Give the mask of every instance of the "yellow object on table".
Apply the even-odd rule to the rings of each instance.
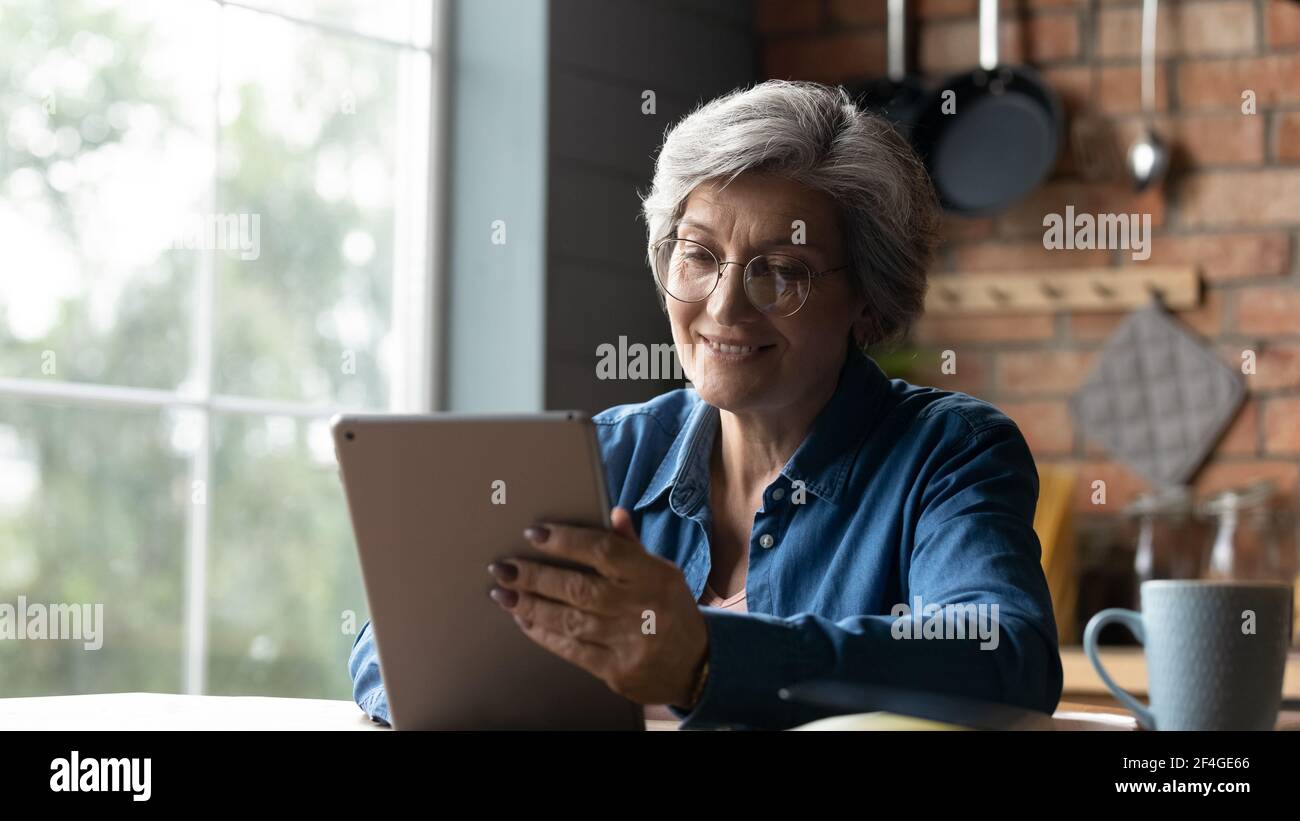
[[[1059,643],[1064,645],[1074,641],[1078,588],[1075,534],[1072,501],[1076,475],[1072,469],[1054,465],[1039,465],[1040,491],[1033,524],[1042,548],[1041,561],[1048,585],[1056,621]]]
[[[967,730],[968,728],[953,724],[884,712],[870,712],[835,716],[821,719],[793,728],[802,731],[940,731]]]

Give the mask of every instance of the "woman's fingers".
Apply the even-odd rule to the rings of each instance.
[[[523,534],[536,548],[551,556],[576,562],[593,568],[601,575],[611,579],[626,579],[635,576],[638,560],[648,555],[640,545],[618,533],[601,529],[547,523],[526,529]]]
[[[519,593],[514,606],[509,608],[510,612],[517,617],[538,627],[547,632],[569,637],[579,641],[608,647],[615,641],[614,623],[611,619],[528,593]]]
[[[595,573],[552,566],[523,558],[515,558],[494,563],[487,568],[501,587],[510,590],[535,594],[593,613],[610,613],[616,609],[615,593],[610,582]]]
[[[491,596],[514,618],[519,628],[538,645],[597,676],[614,691],[644,703],[664,703],[665,699],[679,698],[692,687],[699,659],[707,650],[707,629],[680,570],[671,562],[647,551],[637,537],[630,513],[617,507],[611,514],[612,531],[546,523],[529,529],[524,534],[545,557],[541,559],[509,558],[488,567],[498,583]],[[653,638],[654,631],[644,632],[646,614],[657,614],[660,624],[671,626],[672,641]],[[546,564],[547,558],[577,563],[581,569]]]
[[[611,525],[614,532],[635,543],[640,544],[639,536],[634,526],[630,512],[625,508],[616,505],[611,511]]]
[[[542,647],[602,679],[606,679],[615,657],[614,651],[602,645],[585,641],[563,633],[550,630],[543,622],[529,619],[517,614],[513,618],[521,631],[531,640]],[[527,594],[520,596],[521,600],[528,598]]]

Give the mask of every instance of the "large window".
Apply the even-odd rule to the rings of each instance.
[[[343,409],[420,410],[430,406],[430,172],[434,76],[441,48],[434,0],[117,0],[0,0],[0,413],[0,603],[103,604],[103,646],[93,650],[76,641],[0,641],[0,696],[136,690],[347,698],[346,654],[366,611],[350,528],[336,472],[327,419]]]

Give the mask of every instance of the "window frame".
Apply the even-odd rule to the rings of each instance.
[[[186,381],[172,390],[35,378],[0,378],[0,399],[24,399],[87,408],[105,407],[194,412],[199,442],[188,458],[188,484],[205,489],[203,503],[187,502],[181,681],[184,694],[202,695],[206,690],[208,653],[208,557],[211,533],[210,498],[213,415],[280,416],[318,422],[355,408],[212,392],[212,376],[215,346],[216,248],[200,253],[191,295],[190,359]],[[429,96],[421,110],[427,115],[423,209],[416,209],[416,224],[405,224],[398,216],[391,319],[399,360],[390,384],[388,409],[395,412],[426,413],[444,406],[445,353],[441,344],[446,287],[442,259],[447,165],[450,13],[448,0],[432,0],[432,30],[428,46],[394,40],[234,0],[200,0],[281,19],[289,24],[395,49],[424,52],[429,58]],[[402,264],[419,244],[422,264]],[[405,204],[416,189],[401,188],[397,202]],[[219,128],[214,119],[214,154],[220,151]],[[403,104],[418,98],[398,101],[398,109],[412,110]]]

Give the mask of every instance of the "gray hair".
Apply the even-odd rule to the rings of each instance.
[[[875,328],[867,344],[901,336],[923,310],[927,270],[938,240],[939,214],[935,190],[918,156],[885,118],[858,109],[845,89],[809,82],[770,80],[748,88],[739,89],[701,105],[668,131],[656,162],[652,188],[641,200],[651,245],[674,231],[690,193],[703,182],[725,178],[727,182],[746,171],[777,174],[829,195],[840,206],[842,234],[857,287],[873,308]]]

